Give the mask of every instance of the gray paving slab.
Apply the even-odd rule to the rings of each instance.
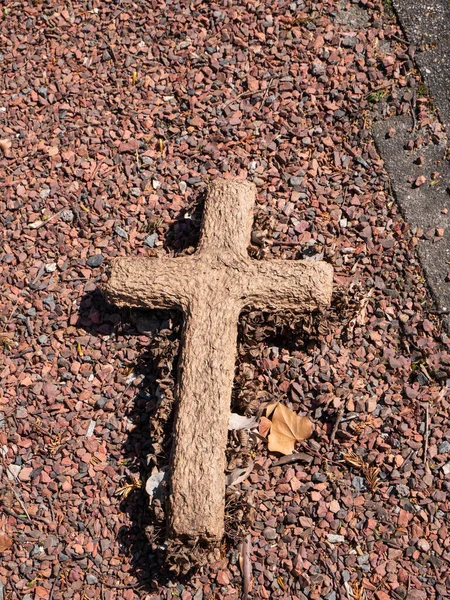
[[[396,11],[401,25],[409,42],[417,45],[416,60],[422,74],[425,83],[437,106],[441,119],[448,133],[450,131],[450,0],[426,0],[422,2],[418,0],[393,0]]]
[[[450,134],[450,42],[448,42],[416,55],[416,60],[426,84],[437,106],[442,123],[445,125],[447,134]]]
[[[410,117],[404,116],[386,120],[375,124],[374,129],[375,142],[389,174],[394,194],[404,216],[411,227],[421,227],[425,232],[432,228],[444,228],[444,236],[440,238],[433,237],[429,240],[421,239],[418,248],[419,256],[439,311],[445,313],[450,310],[450,283],[447,279],[447,275],[450,271],[450,210],[445,214],[450,204],[450,164],[445,158],[445,141],[438,144],[431,143],[415,151],[406,151],[406,145],[412,137]],[[428,179],[424,185],[417,187],[413,183],[422,174]],[[432,172],[439,172],[438,184],[430,185]],[[444,318],[448,330],[450,330],[450,318],[447,314]],[[387,133],[393,128],[396,133],[392,137]],[[418,162],[419,156],[424,160],[420,167]]]
[[[418,46],[421,46],[428,43],[440,43],[450,36],[450,2],[447,0],[392,0],[396,10],[402,27],[406,34],[408,41]]]

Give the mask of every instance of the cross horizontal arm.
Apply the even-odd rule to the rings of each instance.
[[[195,259],[191,257],[181,257],[177,258],[119,258],[112,261],[110,278],[104,287],[107,296],[115,305],[148,308],[177,308],[186,309],[192,290],[192,282],[191,275],[195,267]]]
[[[250,261],[248,276],[247,292],[245,296],[245,304],[261,310],[276,309],[294,309],[301,312],[309,311],[329,305],[331,300],[332,291],[333,269],[331,265],[323,261],[302,260],[298,261],[272,260],[270,261]]]

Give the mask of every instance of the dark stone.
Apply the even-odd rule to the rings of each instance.
[[[102,265],[104,258],[102,254],[97,254],[88,258],[87,263],[88,266],[92,268],[96,268]]]

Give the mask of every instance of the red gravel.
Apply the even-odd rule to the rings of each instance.
[[[440,238],[438,232],[410,231],[390,197],[388,178],[372,141],[372,120],[410,111],[413,65],[396,23],[379,2],[229,2],[58,2],[11,2],[1,10],[0,199],[2,229],[0,330],[4,351],[1,358],[0,419],[2,529],[14,542],[2,555],[0,574],[5,599],[183,598],[232,600],[239,597],[242,581],[233,540],[198,573],[177,581],[144,533],[154,534],[164,514],[148,514],[144,491],[135,489],[125,501],[117,493],[133,473],[143,479],[168,462],[172,381],[179,334],[179,318],[162,312],[131,320],[105,304],[97,289],[112,256],[188,253],[195,244],[199,199],[209,178],[231,173],[256,181],[260,194],[253,254],[262,257],[323,257],[335,267],[335,301],[326,319],[298,322],[248,313],[242,319],[235,405],[243,409],[274,397],[311,414],[316,424],[315,437],[302,447],[313,462],[278,465],[262,441],[246,446],[232,438],[229,461],[239,466],[251,452],[256,468],[239,489],[253,505],[251,526],[252,598],[318,599],[353,598],[446,598],[449,592],[448,476],[450,472],[449,385],[449,341],[433,308],[415,252],[419,236]],[[444,135],[427,98],[417,98],[417,123],[422,140]],[[365,466],[379,467],[379,485],[369,489],[369,476],[347,459],[353,450]],[[343,416],[333,444],[329,440],[340,407]]]

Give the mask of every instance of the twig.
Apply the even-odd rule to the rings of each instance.
[[[54,591],[56,583],[56,579],[54,579],[52,585],[49,597],[49,600],[53,600]]]
[[[47,219],[45,220],[38,221],[27,226],[34,230],[40,229],[41,227],[45,226],[51,221],[59,216],[62,211],[63,210],[61,210],[56,213],[52,215]]]
[[[428,474],[430,470],[428,463],[428,459],[427,457],[428,455],[429,433],[429,428],[430,422],[429,424],[430,419],[429,418],[429,405],[427,402],[425,409],[426,413],[425,414],[425,425],[424,444],[423,461],[424,459],[425,469]]]
[[[269,91],[271,87],[274,77],[272,77],[266,89],[263,97],[260,104],[259,108],[258,108],[257,112],[258,114],[261,110],[267,97]]]
[[[412,91],[412,98],[410,102],[412,120],[413,122],[413,126],[412,131],[413,133],[416,129],[417,123],[415,111],[416,111],[416,92],[415,87]]]
[[[299,246],[301,245],[300,242],[288,241],[281,241],[275,240],[270,244],[273,246]]]
[[[225,110],[229,105],[236,101],[237,101],[242,98],[245,97],[258,94],[261,93],[261,90],[257,90],[253,91],[252,90],[248,90],[239,94],[235,97],[229,100],[225,103],[221,109],[221,110]]]
[[[252,565],[250,556],[251,550],[251,537],[249,533],[242,543],[241,550],[241,565],[243,585],[242,588],[243,593],[242,596],[242,600],[247,600],[249,591],[252,571]]]
[[[105,586],[111,589],[115,589],[122,590],[131,589],[138,590],[143,589],[141,585],[131,584],[128,585],[110,584],[103,580],[100,580],[100,583]]]
[[[271,465],[273,467],[280,466],[297,462],[303,462],[307,464],[311,464],[314,458],[310,455],[302,452],[297,453],[282,457]]]
[[[30,521],[32,520],[29,514],[25,505],[19,495],[14,488],[13,485],[9,479],[8,474],[10,472],[8,468],[3,461],[3,466],[5,470],[6,477],[6,481],[13,493],[20,505],[27,517]]]
[[[329,444],[331,445],[334,441],[336,435],[345,410],[345,405],[342,405],[339,409],[336,418],[330,437],[330,441]]]
[[[396,40],[397,41],[405,45],[410,45],[408,41],[399,37],[398,36],[394,34],[390,34],[390,36],[389,37]]]
[[[10,516],[23,521],[30,518],[26,515],[18,515],[17,513],[10,509],[2,505],[1,510]],[[34,519],[39,521],[47,525],[49,524],[48,518],[47,520],[46,518],[36,515],[35,514]]]
[[[366,94],[366,98],[372,94],[372,93],[386,89],[390,87],[396,83],[393,81],[391,81],[374,88],[371,90]]]

